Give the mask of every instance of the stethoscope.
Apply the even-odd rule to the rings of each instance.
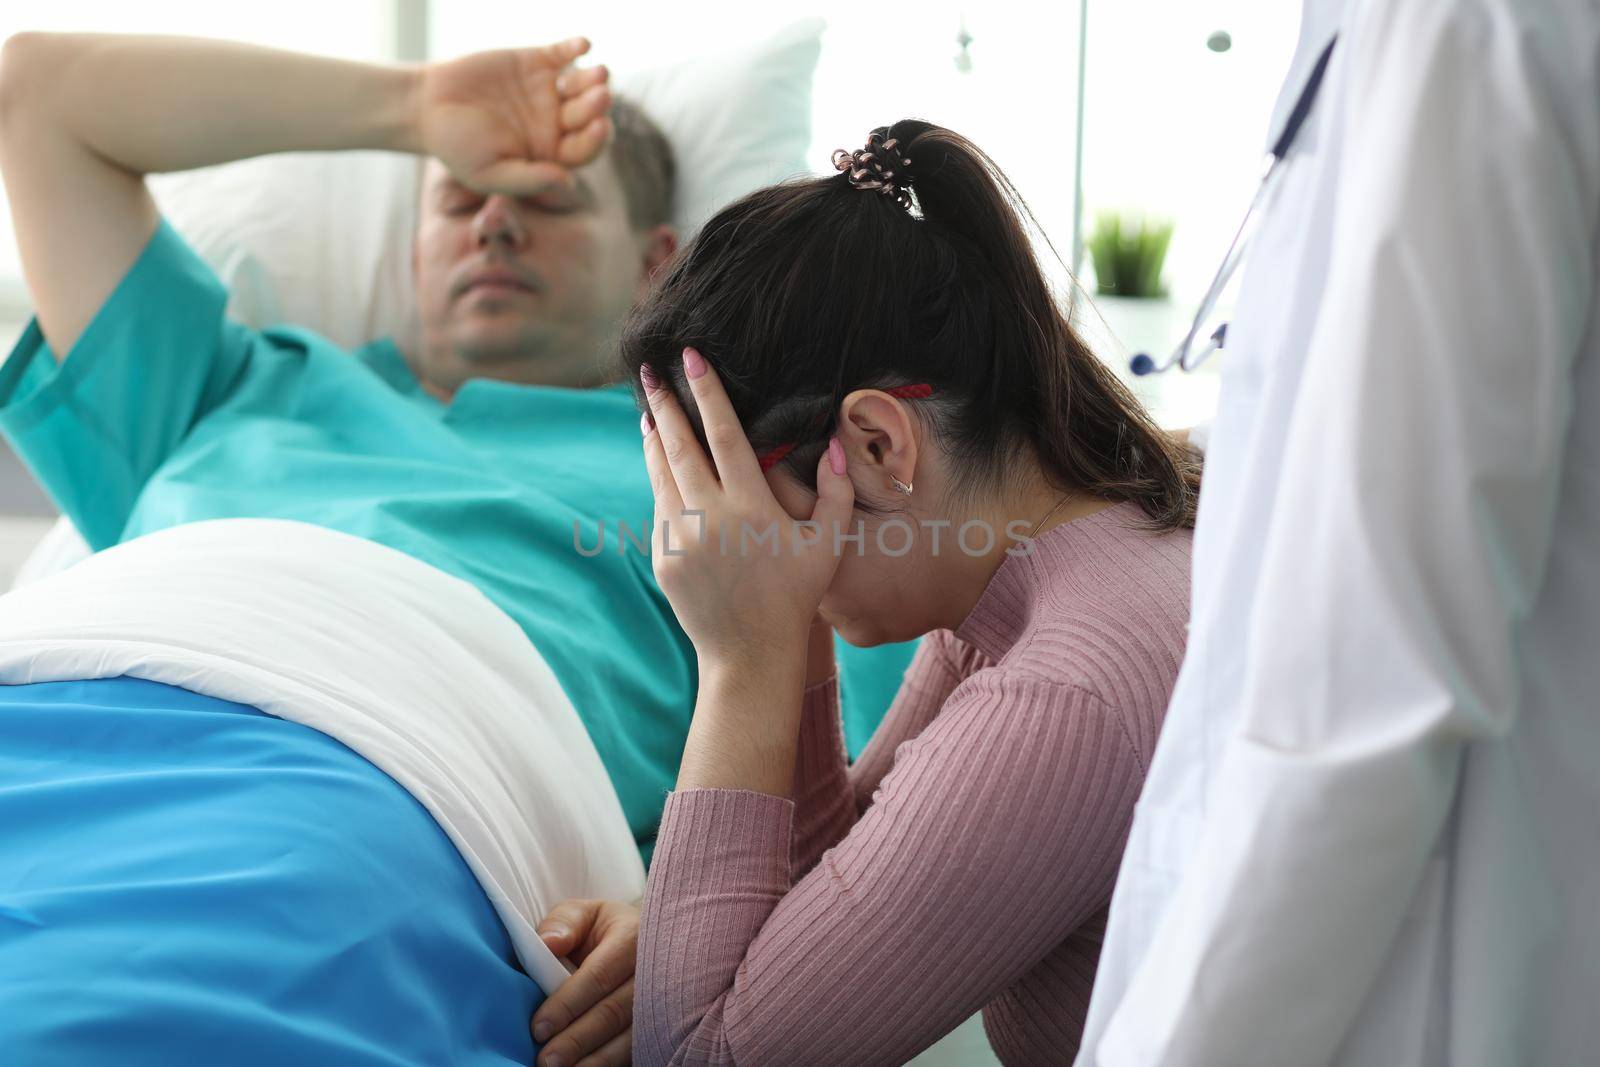
[[[1253,232],[1259,209],[1274,186],[1274,177],[1293,144],[1314,103],[1337,39],[1336,35],[1322,51],[1301,91],[1280,135],[1269,151],[1258,187],[1215,275],[1204,295],[1187,333],[1165,362],[1157,364],[1147,352],[1138,353],[1130,361],[1130,372],[1140,376],[1164,372],[1176,366],[1186,372],[1193,371],[1225,343],[1228,325],[1225,321],[1211,334],[1205,346],[1190,360],[1190,351],[1203,326],[1210,318],[1221,295],[1243,258]]]

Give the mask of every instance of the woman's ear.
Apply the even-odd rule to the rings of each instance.
[[[892,489],[892,479],[908,486],[914,482],[918,457],[918,444],[914,421],[905,403],[881,390],[869,389],[851,392],[841,402],[838,434],[853,472],[863,476],[858,482],[858,487]]]

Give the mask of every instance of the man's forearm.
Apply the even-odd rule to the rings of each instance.
[[[41,118],[103,159],[136,174],[182,170],[280,151],[356,149],[420,150],[415,111],[421,69],[358,63],[232,43],[186,38],[107,35],[22,34],[7,42],[3,63],[4,107],[13,114]]]

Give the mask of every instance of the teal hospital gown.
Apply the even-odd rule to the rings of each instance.
[[[64,361],[57,363],[34,322],[0,371],[0,427],[47,492],[96,550],[177,524],[226,517],[282,518],[308,522],[385,544],[473,584],[518,623],[547,661],[588,729],[646,857],[665,796],[674,782],[692,710],[695,676],[693,651],[653,579],[648,555],[618,537],[618,522],[646,531],[653,511],[633,398],[628,387],[581,390],[470,380],[447,406],[422,389],[391,342],[379,341],[350,354],[310,331],[285,327],[255,330],[225,319],[225,287],[168,223],[163,223]]]

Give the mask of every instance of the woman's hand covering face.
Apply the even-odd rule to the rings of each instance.
[[[835,438],[818,464],[818,497],[810,519],[796,521],[778,502],[714,369],[694,349],[684,350],[684,372],[700,414],[711,456],[701,447],[686,413],[648,367],[640,376],[651,409],[642,422],[646,461],[656,502],[652,552],[655,576],[705,665],[752,663],[752,657],[806,647],[808,629],[839,564],[838,535],[849,534],[854,495],[842,447]]]

